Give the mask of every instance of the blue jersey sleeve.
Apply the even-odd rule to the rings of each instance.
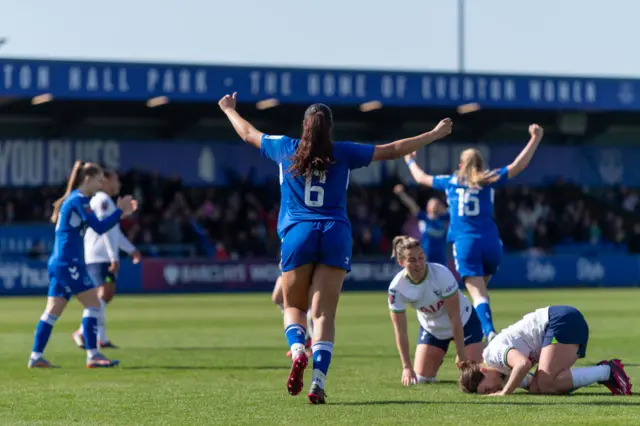
[[[350,142],[341,142],[336,144],[336,148],[338,148],[340,152],[340,158],[348,164],[349,169],[355,169],[368,166],[372,161],[375,148],[374,145],[363,144]]]
[[[78,197],[73,200],[73,208],[78,213],[82,220],[84,222],[98,234],[103,234],[119,223],[123,212],[118,207],[113,213],[101,220],[99,220],[91,208],[89,199],[87,198]]]
[[[280,165],[285,156],[286,148],[286,142],[290,139],[284,136],[275,136],[271,135],[263,134],[261,141],[261,155],[265,157],[270,159]]]
[[[494,169],[494,173],[496,173],[498,177],[497,181],[491,184],[490,187],[494,188],[502,186],[509,180],[508,169],[507,167],[503,167],[503,168],[495,170]]]
[[[428,219],[426,212],[424,210],[420,210],[416,216],[417,220],[422,221],[427,221]]]
[[[442,191],[445,192],[448,184],[451,179],[451,175],[439,175],[433,177],[433,182],[432,186],[434,190]]]

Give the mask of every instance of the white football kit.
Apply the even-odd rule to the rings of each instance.
[[[511,370],[507,363],[507,355],[510,349],[515,349],[529,359],[532,365],[537,364],[542,350],[544,338],[549,320],[549,307],[545,307],[537,310],[524,316],[521,320],[501,331],[488,345],[483,352],[483,358],[487,366],[494,368],[505,374],[510,374]]]
[[[137,249],[123,234],[118,224],[104,234],[100,235],[90,228],[87,229],[84,238],[84,251],[86,264],[101,263],[110,263],[119,261],[119,250],[121,249],[131,255]],[[99,191],[92,198],[90,202],[90,206],[100,220],[108,216],[116,210],[116,206],[112,199],[105,192]]]
[[[433,263],[427,263],[427,273],[425,279],[419,283],[413,283],[408,277],[404,270],[399,272],[392,281],[389,287],[388,293],[389,309],[393,312],[405,312],[407,304],[416,309],[419,322],[423,329],[438,339],[444,340],[453,338],[453,330],[447,313],[444,307],[444,300],[458,293],[459,299],[461,320],[464,327],[471,316],[473,310],[467,298],[460,292],[458,284],[453,275],[445,266]]]

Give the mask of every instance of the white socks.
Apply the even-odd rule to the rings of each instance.
[[[97,318],[98,323],[97,330],[97,338],[98,342],[108,342],[106,334],[106,311],[105,309],[107,304],[104,300],[100,299],[100,312]],[[80,335],[84,333],[84,328],[81,322],[79,330]]]
[[[530,372],[529,371],[519,386],[519,388],[525,389],[528,390],[532,381],[534,377],[534,374]]]
[[[108,342],[106,334],[106,317],[105,313],[106,303],[104,300],[100,299],[100,314],[98,318],[98,325],[97,336],[98,342]]]
[[[611,372],[610,365],[600,365],[598,366],[575,368],[570,369],[574,389],[584,387],[601,381],[605,381],[609,379]]]
[[[436,378],[434,377],[426,377],[419,375],[417,375],[417,384],[435,383],[436,382]]]

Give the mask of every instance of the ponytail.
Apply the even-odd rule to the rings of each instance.
[[[74,164],[71,173],[69,177],[64,195],[58,199],[53,203],[53,211],[50,219],[53,224],[57,223],[58,218],[61,205],[68,195],[79,185],[80,181],[81,170],[84,163],[78,159]]]
[[[478,189],[489,185],[495,182],[500,178],[496,171],[492,171],[486,170],[485,162],[479,150],[473,148],[465,150],[461,155],[460,167],[457,175],[461,184],[462,182],[470,188]]]
[[[294,176],[303,176],[308,179],[314,174],[322,174],[326,173],[330,164],[334,163],[331,132],[332,124],[332,119],[330,111],[327,106],[317,107],[313,104],[308,110],[304,120],[301,140],[299,145],[291,159],[292,164],[287,171]]]
[[[53,224],[57,223],[61,206],[64,201],[69,194],[80,186],[85,177],[93,177],[102,172],[102,169],[97,165],[93,163],[77,160],[74,164],[68,180],[65,192],[62,196],[53,203],[53,211],[50,219]]]

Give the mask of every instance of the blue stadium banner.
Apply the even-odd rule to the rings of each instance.
[[[19,259],[8,260],[3,257],[0,260],[0,295],[46,295],[49,283],[47,264],[45,261],[26,260],[17,260]],[[133,265],[130,260],[122,260],[119,273],[118,286],[118,291],[125,293],[136,293],[141,291],[141,267],[138,265]]]
[[[118,291],[126,293],[271,291],[278,274],[278,259],[244,262],[216,262],[209,259],[143,259],[142,265],[134,265],[128,260],[123,261],[119,275]],[[626,254],[611,254],[592,257],[569,254],[539,257],[526,255],[506,254],[503,259],[500,270],[491,281],[491,287],[495,289],[585,287],[625,287],[640,286],[640,257]],[[46,294],[48,283],[47,264],[43,261],[10,260],[0,259],[0,295],[11,295]],[[384,291],[400,268],[388,260],[355,260],[345,282],[344,290],[375,290]]]
[[[132,100],[145,101],[156,96],[167,96],[171,101],[215,102],[225,93],[239,91],[241,101],[253,102],[273,97],[284,103],[307,103],[318,101],[330,104],[355,105],[374,100],[390,106],[430,106],[455,107],[462,104],[476,102],[487,108],[520,108],[586,110],[640,110],[640,80],[543,76],[490,75],[388,71],[271,68],[267,67],[89,62],[42,61],[2,58],[0,62],[0,97],[30,97],[46,93],[52,94],[54,98],[70,99]]]
[[[156,172],[162,176],[180,175],[186,184],[192,186],[229,185],[238,177],[247,178],[256,183],[278,179],[278,168],[274,163],[262,157],[259,151],[242,142],[150,141],[92,140],[50,140],[0,139],[0,187],[30,187],[59,185],[63,184],[75,159],[94,161],[121,172],[136,169]],[[529,167],[509,184],[537,185],[559,176],[568,181],[597,186],[622,184],[640,187],[640,147],[555,146],[543,145],[538,150]],[[448,141],[419,151],[418,162],[430,174],[447,174],[457,169],[460,152],[472,145]],[[369,167],[355,170],[351,176],[352,184],[377,185],[387,178],[397,175],[409,184],[413,182],[406,166],[401,160],[372,163]],[[491,167],[501,167],[510,164],[524,146],[523,144],[473,144],[481,150]],[[154,150],[153,162],[147,161],[150,147]],[[175,161],[176,152],[180,153],[180,161]],[[0,230],[0,245],[3,236]]]
[[[38,244],[42,244],[42,250],[47,253],[51,251],[53,247],[54,235],[54,228],[53,224],[45,224],[13,225],[3,224],[0,228],[0,256],[5,255],[20,255],[27,254],[31,248]]]

